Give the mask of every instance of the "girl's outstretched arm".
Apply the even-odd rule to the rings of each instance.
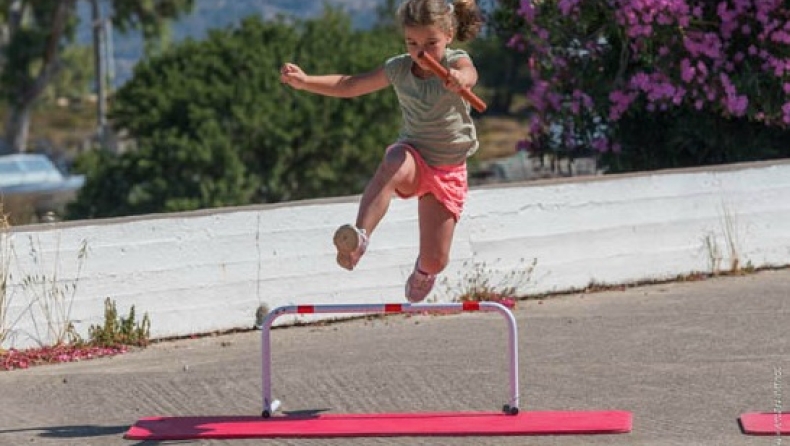
[[[366,73],[354,75],[346,75],[338,74],[313,76],[305,74],[299,66],[291,63],[285,63],[281,69],[280,74],[281,82],[299,90],[303,90],[320,95],[346,98],[355,97],[367,94],[383,89],[389,85],[389,81],[382,67]]]

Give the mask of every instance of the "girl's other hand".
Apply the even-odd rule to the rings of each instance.
[[[448,70],[448,75],[444,83],[445,88],[456,93],[466,88],[463,78],[463,74],[460,70],[452,69],[452,68]]]
[[[300,67],[291,63],[285,63],[280,70],[280,79],[281,83],[286,84],[294,88],[299,89],[303,87],[305,81],[306,75]]]

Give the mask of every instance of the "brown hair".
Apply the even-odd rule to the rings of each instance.
[[[477,5],[475,0],[452,0],[451,4],[446,0],[405,0],[398,9],[398,17],[401,27],[424,26],[437,26],[446,31],[454,31],[455,38],[460,41],[467,41],[476,37],[483,25],[483,17]]]

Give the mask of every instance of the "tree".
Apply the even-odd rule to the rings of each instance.
[[[74,170],[87,173],[87,180],[76,201],[69,204],[67,218],[80,218],[110,217],[162,212],[175,212],[214,207],[248,204],[254,195],[258,185],[255,177],[249,175],[242,161],[228,140],[217,134],[220,130],[213,123],[199,129],[199,137],[195,139],[169,131],[162,131],[147,139],[138,150],[117,155],[105,150],[90,151],[78,157]]]
[[[785,2],[749,0],[604,1],[600,0],[521,1],[518,11],[525,23],[513,42],[524,50],[535,84],[528,96],[533,112],[528,136],[521,147],[537,152],[602,153],[615,170],[654,169],[772,158],[790,155],[786,143],[790,118],[790,9]]]
[[[387,29],[394,32],[398,31],[398,24],[396,19],[397,9],[400,2],[397,0],[384,0],[378,4],[376,8],[376,20],[373,27],[380,29]]]
[[[94,77],[93,58],[93,52],[90,46],[70,45],[61,52],[61,70],[43,91],[37,103],[37,107],[44,105],[54,105],[59,98],[66,98],[70,100],[78,100],[87,96],[91,91],[92,81]]]
[[[0,94],[8,104],[9,111],[5,126],[4,136],[11,151],[22,152],[26,150],[32,106],[56,76],[61,68],[61,55],[65,45],[74,41],[74,32],[78,22],[75,6],[77,0],[0,0]],[[141,27],[145,38],[149,39],[159,34],[166,26],[167,20],[175,18],[192,8],[193,0],[110,0],[113,12],[112,21],[122,33]]]
[[[477,2],[485,12],[486,22],[483,35],[471,42],[470,47],[477,68],[480,74],[480,82],[487,90],[488,113],[510,113],[516,95],[525,95],[531,84],[528,70],[523,61],[522,52],[510,45],[513,34],[523,28],[523,19],[517,13],[519,0],[495,0]]]
[[[329,98],[293,90],[279,84],[279,69],[285,61],[293,61],[312,73],[363,72],[381,65],[387,57],[404,51],[403,42],[386,32],[352,30],[350,17],[338,10],[327,9],[323,16],[313,20],[264,22],[255,17],[245,19],[238,28],[212,31],[205,41],[183,41],[161,55],[137,64],[132,79],[116,92],[110,115],[115,126],[130,133],[140,149],[116,156],[106,154],[92,155],[78,162],[78,169],[89,175],[85,189],[79,196],[69,218],[89,218],[304,199],[361,192],[387,146],[397,135],[400,124],[400,110],[394,92],[384,91],[354,99]]]

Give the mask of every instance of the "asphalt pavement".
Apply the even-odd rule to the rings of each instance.
[[[741,431],[738,420],[741,413],[784,411],[790,406],[790,270],[784,269],[697,281],[657,284],[596,293],[570,294],[519,302],[513,312],[518,322],[521,412],[552,410],[570,411],[621,410],[633,413],[633,432],[613,435],[481,437],[401,437],[338,439],[285,439],[210,441],[139,442],[123,439],[124,432],[140,418],[152,416],[259,415],[262,409],[260,331],[160,343],[118,357],[0,373],[0,445],[144,445],[148,444],[275,445],[647,445],[769,445],[790,444],[790,438],[748,436]],[[498,410],[508,399],[507,332],[501,317],[493,313],[467,313],[452,315],[395,315],[272,330],[273,390],[285,413],[370,413]]]

